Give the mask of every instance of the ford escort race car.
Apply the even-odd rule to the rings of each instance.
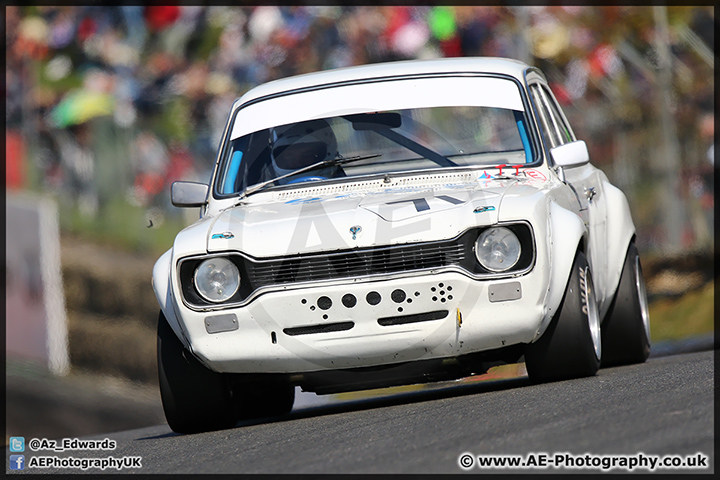
[[[320,394],[460,378],[483,373],[496,364],[524,362],[532,382],[593,376],[601,366],[644,362],[650,351],[648,307],[631,214],[626,197],[590,162],[586,143],[577,139],[540,70],[517,61],[497,58],[458,58],[385,63],[325,71],[277,80],[252,89],[232,104],[209,185],[176,181],[171,190],[173,205],[201,208],[200,220],[178,233],[173,245],[154,265],[153,285],[161,310],[158,325],[158,370],[163,406],[170,428],[181,433],[232,427],[241,419],[284,414],[292,409],[295,387]]]

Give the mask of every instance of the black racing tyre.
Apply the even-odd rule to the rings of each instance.
[[[527,345],[525,352],[526,368],[531,381],[536,383],[592,376],[598,371],[602,354],[600,339],[600,324],[592,277],[586,257],[583,252],[577,251],[569,279],[560,306],[543,335],[535,342]]]
[[[206,368],[185,348],[172,330],[161,311],[158,321],[157,344],[159,383],[163,408],[170,428],[176,433],[194,433],[233,427],[237,423],[230,395],[230,389],[225,377]]]
[[[295,397],[295,387],[291,384],[272,382],[251,382],[249,383],[238,383],[233,388],[233,395],[237,418],[241,420],[279,416],[291,412]]]
[[[648,304],[647,297],[638,251],[634,243],[631,243],[627,252],[622,272],[615,296],[601,326],[603,350],[602,367],[625,365],[645,362],[649,355],[651,347]]]

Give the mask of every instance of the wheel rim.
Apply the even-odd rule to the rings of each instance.
[[[585,275],[586,279],[585,286],[585,297],[587,300],[587,318],[595,355],[598,360],[600,360],[602,352],[601,337],[601,331],[598,308],[594,293],[594,287],[589,269],[585,268]]]
[[[636,287],[642,319],[645,336],[647,341],[650,342],[650,333],[649,312],[646,289],[644,280],[640,264],[639,256],[635,256],[634,268],[634,272]]]

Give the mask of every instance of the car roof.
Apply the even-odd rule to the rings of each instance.
[[[492,73],[508,75],[514,77],[524,84],[524,73],[530,66],[514,59],[494,57],[456,57],[425,60],[411,60],[381,63],[347,67],[293,76],[265,83],[251,89],[235,102],[235,107],[261,97],[316,86],[375,78],[438,73]]]

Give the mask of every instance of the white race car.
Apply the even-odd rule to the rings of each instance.
[[[173,246],[154,265],[153,285],[161,310],[158,327],[159,380],[166,419],[176,433],[233,427],[240,419],[284,414],[293,408],[295,386],[320,394],[452,379],[483,373],[493,365],[524,361],[531,381],[541,382],[595,375],[600,366],[645,362],[650,350],[648,307],[631,215],[626,198],[589,160],[587,145],[576,137],[540,71],[518,61],[495,58],[456,58],[367,65],[291,77],[255,87],[232,104],[210,184],[175,182],[171,188],[174,206],[201,207],[200,220],[178,233]]]

